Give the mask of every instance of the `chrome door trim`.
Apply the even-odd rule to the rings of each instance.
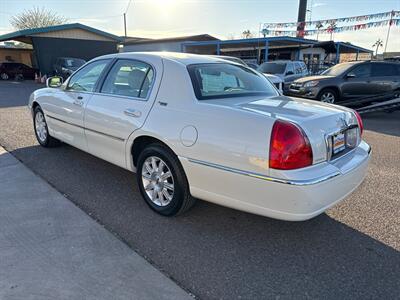
[[[105,136],[106,136],[110,138],[115,140],[124,142],[125,140],[125,139],[111,135],[101,132],[91,129],[75,124],[74,123],[68,122],[64,120],[59,119],[49,115],[46,115],[46,117],[66,124],[80,128],[84,130],[86,130],[95,133]]]

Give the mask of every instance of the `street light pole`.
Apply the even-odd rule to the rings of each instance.
[[[386,40],[385,44],[384,53],[385,53],[387,48],[389,37],[391,27],[393,20],[394,11],[391,12],[391,17],[389,22],[389,26],[388,28]]]
[[[127,37],[127,33],[126,20],[126,13],[123,14],[124,22],[124,27],[125,37]]]

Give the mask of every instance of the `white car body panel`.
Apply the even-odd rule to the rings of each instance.
[[[178,157],[188,178],[191,194],[201,199],[248,212],[285,220],[304,220],[316,216],[348,195],[361,183],[365,175],[370,155],[370,147],[362,141],[357,148],[333,161],[328,161],[326,141],[326,136],[339,130],[343,124],[358,124],[350,109],[312,101],[281,96],[277,92],[275,97],[243,97],[215,100],[197,100],[187,68],[187,64],[219,62],[221,60],[204,56],[168,53],[124,53],[105,57],[134,59],[150,63],[155,70],[155,81],[147,100],[96,93],[85,99],[85,115],[73,106],[68,106],[68,102],[59,100],[61,92],[57,89],[45,89],[34,92],[29,102],[30,108],[35,102],[41,106],[48,120],[55,118],[65,119],[66,123],[48,121],[50,134],[65,142],[131,171],[136,171],[131,150],[136,139],[145,136],[153,137],[167,145]],[[313,165],[306,168],[288,171],[269,169],[269,148],[271,129],[277,119],[289,120],[302,128],[309,138],[313,152]],[[72,117],[82,118],[82,127],[77,127],[75,133],[68,123]],[[140,116],[133,116],[123,113],[127,108],[140,112]]]

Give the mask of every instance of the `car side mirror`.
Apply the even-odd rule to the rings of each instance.
[[[348,73],[346,76],[346,78],[354,78],[357,76],[353,73]]]
[[[291,71],[288,71],[288,73],[287,71],[285,75],[293,75],[295,73]]]
[[[56,88],[60,87],[63,83],[63,78],[59,76],[52,76],[54,77],[49,77],[46,82],[46,86],[52,88]]]

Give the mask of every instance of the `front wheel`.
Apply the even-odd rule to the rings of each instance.
[[[8,80],[9,79],[9,75],[6,73],[1,73],[0,76],[1,79],[4,80]]]
[[[159,144],[153,144],[148,146],[140,153],[137,164],[137,181],[142,196],[151,209],[164,216],[172,216],[180,214],[186,211],[194,204],[195,200],[190,194],[188,182],[183,169],[178,159],[175,154],[171,152],[168,148]]]
[[[330,104],[336,103],[338,99],[338,95],[337,94],[334,90],[330,89],[325,89],[321,91],[318,97],[318,98],[321,102],[328,103],[332,103]]]
[[[34,129],[37,140],[41,146],[46,147],[54,147],[59,145],[60,141],[50,136],[48,129],[48,128],[44,114],[42,110],[38,105],[34,110],[33,121]]]

